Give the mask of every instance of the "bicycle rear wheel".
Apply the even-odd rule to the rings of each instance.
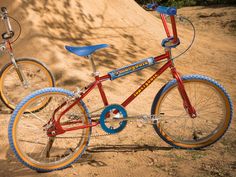
[[[199,149],[210,145],[219,140],[224,135],[230,124],[233,112],[233,108],[231,100],[225,89],[215,81],[207,77],[199,75],[191,75],[189,76],[184,76],[182,79],[184,83],[184,86],[191,103],[195,109],[197,114],[197,118],[191,118],[184,108],[182,98],[178,90],[177,80],[173,80],[167,84],[159,91],[154,100],[152,107],[151,113],[157,115],[161,116],[160,120],[154,124],[154,128],[158,135],[166,142],[174,147],[190,149]]]
[[[50,171],[65,168],[78,159],[83,153],[88,145],[91,132],[91,128],[87,128],[68,131],[62,134],[51,137],[47,136],[48,123],[50,119],[54,114],[54,110],[64,103],[67,103],[56,113],[55,118],[72,103],[71,97],[74,94],[69,91],[57,88],[47,88],[35,92],[27,97],[17,106],[12,115],[9,126],[9,139],[10,145],[17,158],[25,165],[30,168],[39,171]],[[60,124],[65,128],[73,127],[74,126],[87,125],[91,123],[90,119],[87,113],[87,109],[84,103],[81,101],[66,113],[61,119]],[[50,103],[40,111],[34,113],[29,111],[31,107],[41,103],[41,101],[50,98]],[[77,124],[71,124],[71,121],[77,120]]]
[[[28,85],[24,86],[19,77],[13,64],[11,63],[6,64],[0,73],[0,93],[1,93],[0,97],[4,104],[9,108],[13,110],[18,103],[26,96],[33,92],[33,91],[41,89],[47,87],[53,87],[55,86],[55,82],[54,78],[52,74],[46,66],[42,63],[34,59],[26,58],[22,58],[20,59],[16,59],[16,62],[25,80],[27,81]],[[41,108],[46,105],[47,102],[43,102],[42,104],[37,107],[32,107],[31,111],[35,111]]]

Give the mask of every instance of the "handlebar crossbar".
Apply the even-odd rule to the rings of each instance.
[[[170,16],[178,14],[177,13],[177,9],[174,7],[169,7],[159,6],[156,8],[156,12],[157,11],[162,14],[169,15]]]

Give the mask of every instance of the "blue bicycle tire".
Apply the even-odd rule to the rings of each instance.
[[[8,133],[9,143],[12,150],[19,161],[24,165],[30,168],[39,172],[47,172],[56,170],[63,169],[69,166],[80,158],[86,149],[88,145],[91,133],[92,128],[87,128],[85,131],[85,139],[82,143],[82,145],[80,149],[75,151],[75,153],[71,156],[66,159],[68,157],[65,157],[66,160],[61,162],[51,163],[40,164],[40,162],[38,162],[30,157],[26,156],[28,155],[27,153],[22,151],[20,145],[18,145],[18,141],[22,141],[21,140],[17,138],[16,130],[18,125],[17,125],[20,119],[22,114],[29,114],[28,112],[24,110],[27,104],[28,103],[33,100],[39,98],[44,95],[47,94],[58,94],[64,95],[70,97],[72,97],[74,94],[70,91],[59,88],[51,87],[52,88],[47,88],[39,90],[29,95],[20,102],[16,107],[11,117],[8,129]],[[88,113],[88,109],[87,109],[85,104],[81,101],[79,104],[85,116],[85,119],[88,124],[91,124],[91,119]],[[39,111],[38,113],[39,115],[41,111]],[[50,101],[49,106],[51,103]],[[27,134],[24,135],[27,136]]]
[[[219,99],[222,99],[223,105],[221,106],[225,108],[225,112],[222,124],[217,126],[219,127],[219,131],[215,129],[216,133],[212,131],[212,136],[209,135],[204,138],[196,138],[191,141],[188,141],[183,138],[182,142],[176,138],[174,138],[174,133],[178,134],[182,130],[177,128],[172,134],[167,132],[169,127],[164,128],[164,122],[167,121],[168,123],[168,119],[165,120],[165,114],[161,110],[161,105],[163,101],[167,96],[174,88],[177,90],[177,82],[175,79],[169,82],[161,88],[161,89],[156,95],[153,102],[151,110],[151,115],[160,115],[160,122],[156,121],[153,126],[157,134],[167,143],[176,148],[191,149],[200,149],[211,145],[219,140],[225,133],[229,127],[233,116],[233,105],[230,97],[224,87],[214,80],[206,76],[198,75],[188,75],[181,77],[185,85],[189,83],[193,83],[194,82],[204,84],[202,85],[208,86],[209,90],[205,90],[205,94],[211,89],[216,91],[219,95]],[[205,105],[205,110],[209,109],[210,111],[212,105],[208,104],[206,100]],[[175,122],[177,127],[177,122],[181,120],[184,116],[181,117]],[[180,97],[176,90],[175,95]],[[199,95],[204,96],[204,94],[196,93]],[[163,121],[162,119],[160,114],[163,114]],[[179,105],[184,109],[183,103],[182,105]],[[195,121],[189,117],[190,121]],[[172,129],[176,128],[173,124]],[[173,104],[176,100],[172,100]],[[176,109],[173,105],[173,110]],[[197,113],[198,115],[198,109],[196,109]],[[197,117],[196,120],[200,121]],[[186,89],[186,90],[188,94],[188,90]],[[202,117],[204,117],[204,113],[203,115]]]

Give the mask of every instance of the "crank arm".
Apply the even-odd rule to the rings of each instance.
[[[160,113],[160,115],[159,116],[153,115],[145,115],[131,116],[124,118],[115,118],[107,120],[105,121],[108,122],[116,122],[125,121],[129,121],[138,120],[144,123],[146,123],[150,122],[150,124],[155,124],[157,122],[161,120],[161,118],[164,114],[165,113]]]

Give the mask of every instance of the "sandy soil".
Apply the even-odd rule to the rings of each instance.
[[[63,45],[85,45],[101,43],[108,43],[111,47],[96,53],[96,63],[100,72],[104,74],[111,70],[150,56],[155,56],[162,53],[160,43],[164,35],[163,28],[159,19],[155,17],[153,13],[146,12],[131,0],[102,0],[98,1],[86,0],[77,1],[73,0],[56,1],[14,0],[10,2],[6,0],[1,1],[1,5],[7,6],[12,16],[18,19],[22,25],[23,34],[14,46],[16,57],[29,56],[38,58],[49,66],[55,75],[59,87],[74,90],[76,86],[82,87],[91,81],[89,61],[71,54],[64,50]],[[41,176],[45,177],[56,176],[110,176],[193,176],[197,177],[204,176],[236,176],[236,162],[235,151],[236,145],[235,132],[236,128],[234,119],[229,130],[223,138],[213,146],[200,151],[177,150],[169,146],[158,137],[150,125],[142,125],[135,123],[130,123],[128,127],[118,135],[103,137],[92,138],[88,150],[79,162],[64,170],[47,173],[38,173],[25,167],[18,162],[9,148],[7,136],[7,126],[11,114],[5,114],[6,107],[1,106],[0,124],[2,128],[0,134],[1,139],[0,146],[0,176],[6,177],[31,176]],[[197,36],[195,44],[188,53],[176,61],[177,69],[183,74],[197,73],[207,75],[216,79],[227,89],[235,105],[236,95],[236,69],[236,39],[235,22],[236,12],[235,7],[228,7],[215,6],[207,7],[181,8],[179,14],[189,17],[196,26]],[[136,74],[131,75],[113,82],[109,82],[104,86],[108,94],[110,103],[120,103],[153,73],[155,67]],[[166,72],[127,108],[128,114],[149,113],[154,96],[164,83],[171,79],[170,72]],[[189,26],[182,23],[178,25],[182,44],[174,54],[181,52],[188,44],[192,37],[192,33]],[[95,92],[86,102],[91,104],[98,99]],[[0,61],[1,66],[8,61],[7,56],[3,55]],[[88,109],[94,109],[91,105]]]

